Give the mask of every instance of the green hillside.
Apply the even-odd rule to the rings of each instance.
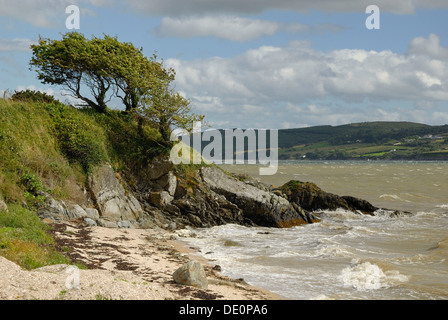
[[[52,229],[43,223],[35,213],[36,209],[45,199],[44,193],[48,193],[56,200],[79,202],[85,200],[84,192],[88,174],[93,166],[107,162],[111,164],[117,172],[143,165],[153,157],[165,150],[160,147],[160,135],[156,130],[149,127],[139,127],[136,119],[129,115],[116,111],[110,111],[106,114],[100,114],[88,109],[79,109],[62,104],[51,97],[33,93],[30,101],[0,100],[0,204],[7,204],[8,210],[0,205],[0,255],[6,257],[27,269],[31,269],[50,264],[69,263],[69,259],[55,249],[53,239],[48,232]]]
[[[320,126],[304,128],[279,130],[279,158],[284,160],[291,159],[321,159],[325,160],[348,159],[386,159],[395,160],[399,159],[426,160],[448,160],[448,125],[436,126],[407,122],[367,122],[336,126]]]
[[[317,126],[305,128],[283,129],[278,131],[279,160],[360,160],[373,159],[396,160],[448,160],[448,125],[438,126],[407,122],[366,122],[335,126]],[[249,154],[254,155],[255,152],[248,152],[255,149],[248,145],[249,130],[242,130],[239,138],[234,139],[233,148],[234,146],[233,159],[242,152],[236,150],[237,141],[244,141],[244,160],[248,160]],[[231,138],[233,129],[217,129],[208,132],[213,132],[221,139],[217,142],[225,151],[227,132]],[[202,148],[203,155],[206,148],[210,150],[212,143],[216,145],[214,139],[199,137],[196,141],[203,141],[197,146],[193,144],[193,139],[190,135],[189,144],[196,148]],[[253,130],[256,138],[259,130]],[[183,141],[188,141],[188,137],[182,137]],[[269,148],[269,139],[267,139],[267,148]],[[221,160],[225,160],[224,153]],[[259,142],[257,137],[255,143]],[[257,149],[262,147],[256,145]]]

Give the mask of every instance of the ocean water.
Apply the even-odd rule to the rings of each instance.
[[[264,288],[290,299],[342,299],[395,300],[448,299],[448,162],[348,162],[340,161],[330,162],[290,162],[280,162],[277,174],[272,176],[259,176],[257,165],[224,165],[225,170],[237,173],[248,173],[266,183],[278,186],[292,179],[314,182],[326,191],[342,195],[350,195],[366,199],[377,207],[410,211],[412,215],[392,216],[386,211],[380,211],[374,216],[364,216],[341,210],[321,212],[322,222],[287,229],[265,228],[250,228],[231,224],[212,228],[196,229],[197,237],[184,239],[191,245],[200,248],[200,254],[221,266],[223,275],[244,279],[248,283]]]

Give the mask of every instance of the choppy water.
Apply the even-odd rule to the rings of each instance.
[[[199,247],[203,255],[221,266],[225,275],[244,279],[251,284],[265,288],[291,299],[448,299],[448,163],[440,162],[286,162],[280,164],[278,172],[275,176],[258,176],[258,166],[250,165],[224,166],[226,170],[239,173],[248,173],[267,183],[278,186],[292,179],[314,182],[326,191],[342,195],[351,195],[365,199],[378,207],[411,211],[413,215],[393,217],[381,211],[375,216],[363,216],[343,211],[324,212],[320,223],[285,229],[263,228],[250,228],[234,225],[228,225],[206,229],[197,230],[198,237],[187,239],[190,244]]]

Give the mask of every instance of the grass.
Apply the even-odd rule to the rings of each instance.
[[[148,124],[140,124],[134,116],[117,111],[110,111],[104,114],[99,114],[87,109],[80,109],[69,106],[35,92],[27,92],[8,100],[0,98],[0,199],[8,204],[9,212],[0,212],[0,255],[15,262],[24,268],[31,269],[53,264],[66,264],[70,262],[64,253],[69,248],[62,248],[62,252],[57,252],[48,226],[41,221],[34,211],[40,203],[45,200],[45,194],[49,194],[57,200],[72,201],[79,204],[85,201],[84,191],[91,169],[99,164],[108,163],[117,171],[142,167],[155,156],[167,151],[168,145],[161,143],[161,135]],[[186,167],[181,169],[186,172],[192,171]],[[29,210],[22,207],[25,202]]]
[[[16,263],[22,267],[29,270],[49,265],[58,264],[70,264],[69,258],[57,251],[54,247],[54,240],[49,232],[50,227],[43,223],[39,217],[34,213],[18,205],[9,205],[9,212],[0,212],[0,255]]]
[[[76,195],[72,186],[79,179],[81,169],[71,165],[69,161],[60,150],[58,140],[53,131],[52,120],[44,105],[39,103],[13,102],[0,99],[0,192],[7,202],[26,201],[22,181],[24,176],[31,173],[39,179],[47,189],[52,190],[53,194],[62,196]]]

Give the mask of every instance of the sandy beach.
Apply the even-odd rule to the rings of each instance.
[[[278,300],[283,298],[269,292],[249,285],[242,279],[233,279],[220,275],[219,267],[195,254],[195,250],[184,244],[178,234],[160,229],[119,229],[99,227],[88,227],[75,222],[54,224],[54,236],[59,249],[66,251],[72,259],[88,267],[87,269],[64,265],[48,266],[29,271],[0,256],[0,300],[178,300]],[[201,289],[175,283],[172,276],[175,270],[190,260],[196,260],[202,264],[207,274],[208,289]]]

